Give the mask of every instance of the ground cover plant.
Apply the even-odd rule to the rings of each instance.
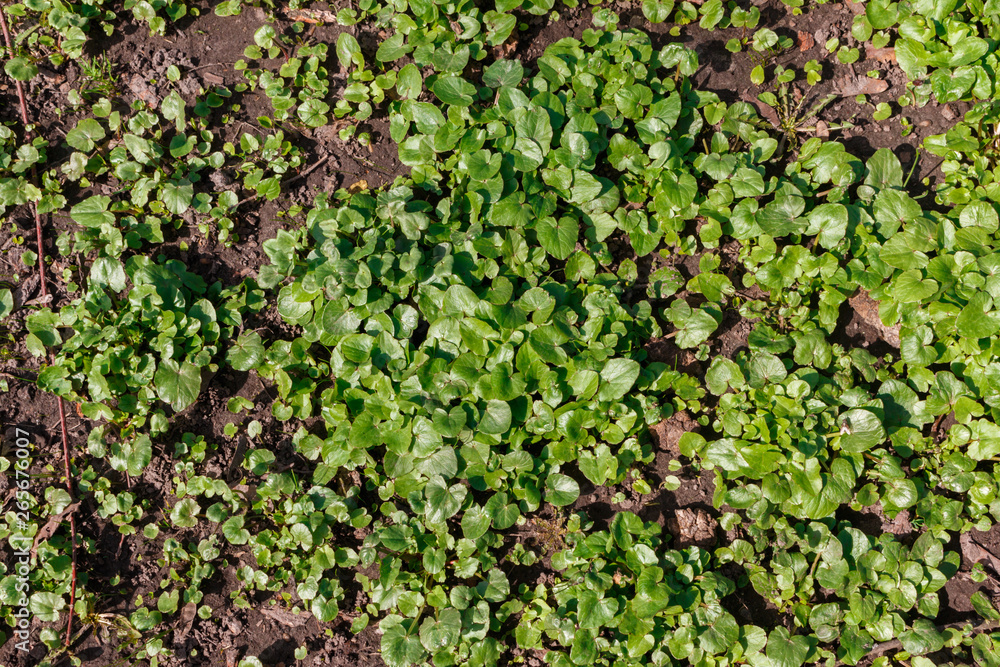
[[[995,82],[996,9],[987,3],[498,2],[323,3],[30,1],[3,7],[5,106],[0,114],[0,272],[1,494],[0,665],[630,665],[996,665],[1000,634],[1000,273]]]

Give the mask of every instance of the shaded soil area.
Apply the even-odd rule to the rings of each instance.
[[[908,171],[924,138],[945,131],[964,110],[959,104],[900,109],[896,99],[905,94],[905,76],[885,53],[866,52],[854,65],[840,65],[822,47],[834,36],[851,47],[850,23],[854,13],[848,4],[828,2],[792,17],[778,0],[761,3],[764,25],[794,40],[794,48],[766,60],[769,75],[777,65],[801,69],[813,58],[823,63],[823,81],[811,88],[799,80],[793,85],[809,100],[840,93],[818,116],[827,128],[801,132],[788,143],[827,132],[863,159],[884,146],[894,150]],[[183,611],[172,618],[172,631],[163,642],[177,653],[170,665],[234,667],[245,655],[258,655],[265,665],[381,666],[376,622],[356,636],[350,632],[351,622],[366,601],[355,583],[341,581],[347,592],[338,620],[324,625],[307,613],[293,614],[274,594],[251,593],[249,609],[236,610],[231,597],[241,588],[235,570],[252,562],[252,555],[228,544],[222,554],[227,565],[206,582],[203,602],[216,612],[206,620]],[[286,224],[289,207],[310,201],[315,194],[358,184],[375,189],[406,172],[389,137],[387,120],[377,114],[358,129],[372,135],[371,149],[339,139],[337,123],[317,129],[290,128],[288,139],[303,151],[308,176],[289,183],[280,201],[242,205],[235,225],[240,241],[229,248],[200,233],[193,215],[157,251],[183,260],[210,282],[236,283],[268,262],[261,245]],[[198,18],[187,17],[159,38],[121,11],[113,36],[88,42],[88,55],[113,61],[121,100],[157,103],[169,89],[164,83],[167,67],[178,64],[184,74],[178,86],[189,102],[201,87],[234,86],[244,78],[232,68],[267,17],[252,7],[235,17],[218,17],[206,7]],[[573,508],[600,525],[621,510],[664,525],[674,547],[722,545],[734,537],[719,527],[712,474],[679,462],[678,438],[701,427],[687,413],[679,413],[653,430],[654,462],[641,472],[654,491],[644,496],[633,489],[633,477],[616,489],[583,484],[583,493]],[[312,465],[293,452],[290,427],[271,417],[272,393],[256,375],[224,370],[209,380],[197,404],[176,417],[155,451],[161,454],[189,432],[213,443],[205,473],[227,477],[246,449],[246,441],[225,435],[225,425],[257,419],[263,427],[260,439],[277,455],[275,466],[300,467],[307,472]],[[78,532],[96,545],[93,554],[81,554],[80,571],[89,573],[88,588],[101,594],[102,614],[126,616],[136,609],[136,596],[155,594],[171,567],[158,563],[166,536],[196,543],[206,535],[122,536],[111,522],[99,518],[94,507],[84,506],[78,513]],[[622,16],[622,26],[649,30],[657,48],[677,39],[698,52],[701,65],[694,82],[728,102],[747,101],[778,126],[782,120],[756,97],[770,88],[754,85],[749,78],[757,56],[726,51],[726,41],[747,36],[739,29],[708,32],[691,25],[672,38],[666,25],[648,25],[636,2],[609,3]],[[5,430],[3,447],[9,447],[13,425],[32,431],[35,444],[33,462],[39,472],[61,460],[56,400],[18,377],[31,378],[34,364],[20,337],[4,344],[10,355],[0,365],[9,389],[0,396],[0,422]],[[971,592],[1000,593],[1000,536],[993,530],[962,546],[963,574],[949,583],[942,604],[944,622],[967,617]],[[56,161],[67,157],[57,147],[80,114],[67,111],[67,94],[86,82],[76,64],[43,73],[32,85],[29,110]],[[495,55],[520,58],[529,70],[548,45],[567,36],[578,38],[592,25],[588,6],[562,12],[560,20],[524,15],[528,28]],[[32,218],[23,206],[0,231],[0,276],[19,282],[18,305],[36,298],[40,289],[20,260],[19,236],[31,238]],[[557,517],[550,509],[509,542],[527,544],[548,554],[538,565],[517,571],[511,582],[533,585],[552,578],[547,562],[560,537]],[[242,133],[263,134],[256,117],[270,113],[270,100],[259,92],[236,95],[242,109],[225,125],[218,110],[211,118],[226,141],[237,141]],[[81,636],[76,653],[88,666],[113,665],[127,653],[108,627],[94,626]],[[842,309],[844,339],[861,340],[874,353],[893,353],[891,337],[851,303]],[[141,480],[128,480],[134,494],[162,510],[174,484],[171,460],[155,458]],[[664,338],[647,344],[648,358],[702,378],[707,364]],[[752,324],[728,311],[712,352],[732,357],[745,347]],[[777,611],[745,586],[728,605],[741,621],[777,619]],[[28,667],[41,661],[45,648],[36,640],[31,654],[18,653],[11,642],[0,648],[0,665]],[[66,417],[74,451],[83,455],[87,434],[96,426],[69,409]],[[933,161],[919,160],[910,186],[919,190],[939,177]],[[898,518],[867,516],[866,530],[898,533],[906,528]],[[0,84],[3,120],[16,120],[16,99],[11,85]],[[73,226],[67,219],[46,220],[49,255],[57,255],[53,239]],[[226,410],[227,401],[237,395],[254,403],[250,413],[236,416]],[[341,27],[313,27],[310,37],[333,46]],[[872,110],[877,102],[890,102],[896,113],[886,122],[873,121]],[[282,329],[274,313],[264,313],[252,324],[277,333]],[[697,258],[676,258],[676,268],[687,278],[697,272]],[[982,562],[988,578],[976,584],[968,574],[974,562]],[[331,101],[344,89],[346,76],[333,72]],[[363,48],[375,52],[378,36],[359,34]],[[55,291],[54,306],[66,304],[73,296],[60,289]],[[298,664],[293,651],[305,645],[310,657]],[[22,327],[24,310],[9,321],[12,332]],[[358,544],[364,533],[338,536],[345,543]],[[854,90],[876,90],[860,103]],[[0,498],[9,493],[8,481],[0,477]],[[902,115],[908,117],[912,130],[903,137]],[[530,655],[525,663],[539,665],[541,656]],[[251,193],[237,189],[240,199]]]

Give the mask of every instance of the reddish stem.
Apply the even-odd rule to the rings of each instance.
[[[75,603],[75,597],[77,578],[77,546],[75,520],[74,512],[69,513],[72,564],[69,615],[67,623],[65,642],[68,647],[70,644],[73,618]],[[75,497],[72,480],[70,463],[69,446],[65,415],[64,402],[62,398],[58,396],[58,405],[63,451],[63,460],[67,491],[70,497],[70,504],[72,504]]]
[[[45,273],[44,258],[43,234],[41,220],[36,203],[32,201],[31,205],[34,217],[37,248],[41,295],[43,302],[47,294],[46,277]],[[20,106],[20,111],[23,124],[27,127],[29,122],[25,97],[21,80],[14,80]],[[5,11],[0,10],[0,21],[9,57],[14,59],[14,53],[7,21]],[[35,165],[32,165],[31,170],[33,182],[37,183],[37,175]]]
[[[66,646],[70,645],[75,602],[77,575],[77,544],[74,512],[69,513],[72,566],[69,612],[65,640]],[[43,231],[37,203],[32,202],[32,209],[34,217],[38,258],[37,256],[41,295],[43,302],[48,295],[45,273]],[[64,403],[62,397],[57,397],[62,441],[64,470],[66,479],[66,487],[72,503],[74,496],[73,483],[71,474],[68,437],[66,424]],[[13,59],[14,53],[5,11],[0,7],[0,23],[9,57]],[[15,80],[15,85],[18,96],[22,121],[26,129],[29,124],[26,101],[21,81]],[[33,164],[31,168],[32,182],[37,183],[37,170]]]

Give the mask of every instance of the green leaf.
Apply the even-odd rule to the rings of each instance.
[[[160,192],[160,197],[167,209],[176,215],[182,215],[190,206],[194,197],[194,189],[192,184],[186,180],[175,183],[171,182],[163,185]]]
[[[738,391],[743,388],[746,380],[739,366],[734,362],[724,357],[720,356],[714,359],[706,374],[706,384],[709,390],[713,395],[720,396],[726,392],[728,388]]]
[[[899,639],[904,650],[914,655],[923,655],[941,650],[944,646],[944,637],[931,620],[923,619],[915,619],[912,628],[899,634]]]
[[[846,207],[841,204],[822,204],[811,210],[807,217],[809,224],[805,233],[817,236],[817,241],[822,247],[830,249],[839,244],[846,234],[848,222],[848,215]]]
[[[328,120],[326,115],[330,109],[328,104],[320,100],[313,98],[309,98],[302,103],[298,108],[296,112],[300,120],[310,127],[320,127],[326,124]]]
[[[766,649],[766,654],[772,667],[801,667],[809,654],[815,641],[803,636],[790,636],[787,629],[780,627],[773,630],[768,637]]]
[[[161,593],[157,600],[157,608],[161,613],[168,614],[176,613],[180,594],[180,590],[173,590],[173,591]]]
[[[452,75],[439,77],[434,83],[432,87],[432,91],[437,98],[445,104],[463,107],[471,105],[477,92],[475,87],[467,81],[460,77]]]
[[[985,420],[975,420],[969,424],[970,436],[968,455],[973,459],[979,461],[987,460],[1000,454],[1000,426]]]
[[[338,36],[336,44],[336,52],[338,60],[341,66],[346,69],[350,68],[355,64],[354,60],[355,56],[361,56],[361,51],[360,46],[356,38],[348,32],[344,31]]]
[[[92,285],[98,285],[107,287],[116,292],[120,292],[126,289],[127,283],[127,277],[121,262],[117,259],[102,256],[97,258],[91,266],[90,277],[90,281]]]
[[[844,451],[855,453],[863,452],[882,443],[886,437],[886,433],[878,417],[870,411],[860,408],[855,408],[842,413],[837,420],[841,430],[840,445]]]
[[[12,294],[9,289],[0,289],[0,319],[3,319],[13,311],[14,305]]]
[[[22,57],[15,57],[7,61],[3,67],[8,76],[17,81],[28,81],[35,77],[38,73],[38,67],[33,63]]]
[[[1000,620],[1000,613],[985,595],[981,591],[977,591],[971,595],[971,603],[977,614],[985,620],[990,621]]]
[[[769,383],[779,383],[787,377],[787,370],[781,360],[776,356],[767,352],[757,351],[751,356],[748,381],[750,386],[754,388],[761,388]]]
[[[615,358],[607,361],[600,373],[601,385],[597,398],[602,402],[622,399],[633,386],[638,378],[641,368],[639,363],[631,359]]]
[[[507,402],[500,400],[489,400],[479,423],[479,429],[483,432],[489,434],[502,434],[510,430],[512,417],[510,407]]]
[[[976,292],[970,299],[968,303],[962,310],[956,319],[956,326],[960,335],[967,338],[974,339],[988,338],[1000,331],[1000,313],[992,310],[993,298],[985,292]]]
[[[897,276],[893,284],[893,297],[902,304],[913,303],[919,303],[932,297],[939,289],[938,283],[932,279],[923,277],[922,271],[916,269],[912,269],[903,272]]]
[[[78,150],[87,153],[95,149],[97,143],[103,140],[106,136],[105,130],[97,120],[90,118],[82,120],[71,130],[67,133],[66,138],[67,143],[72,147]]]
[[[903,181],[903,171],[898,158],[889,148],[879,148],[866,164],[867,173],[865,179],[865,184],[881,189],[892,187],[902,187]]]
[[[453,608],[442,609],[437,615],[437,619],[427,617],[421,625],[419,634],[421,644],[429,651],[433,653],[447,649],[456,645],[461,638],[462,628],[461,612]]]
[[[45,622],[54,623],[59,621],[60,612],[67,607],[65,599],[60,595],[46,591],[39,591],[31,594],[29,601],[28,606],[33,615],[41,621]]]
[[[178,528],[188,528],[197,525],[197,516],[200,512],[200,508],[195,500],[190,497],[185,497],[176,503],[171,511],[170,515],[171,523]]]
[[[376,61],[383,63],[392,62],[406,55],[411,49],[410,45],[405,44],[405,35],[402,33],[396,33],[381,43],[376,53]]]
[[[996,231],[1000,225],[1000,218],[993,206],[986,202],[982,201],[976,201],[971,203],[962,210],[959,221],[962,227],[980,227],[991,233]]]
[[[411,634],[403,625],[401,617],[393,615],[386,618],[380,625],[383,632],[381,640],[381,656],[388,667],[408,667],[422,660],[426,653],[415,632]],[[409,623],[416,623],[416,620],[410,620]]]
[[[568,259],[575,249],[579,236],[579,224],[575,218],[570,216],[563,216],[557,220],[553,217],[548,217],[538,220],[535,228],[538,239],[543,248],[551,255],[557,259],[563,260]]]
[[[507,60],[501,59],[496,61],[484,70],[482,79],[484,84],[489,87],[494,89],[507,88],[516,88],[520,84],[524,74],[524,69],[520,62],[516,60]]]
[[[261,337],[256,331],[244,331],[227,352],[227,360],[234,369],[240,371],[249,371],[255,367],[263,361],[265,352]]]
[[[148,435],[143,434],[120,443],[111,443],[111,452],[109,456],[109,462],[114,469],[120,472],[126,472],[130,475],[137,476],[141,474],[152,459],[152,444]]]
[[[695,347],[706,341],[718,326],[718,322],[707,312],[700,308],[694,309],[681,299],[677,299],[664,312],[666,316],[677,328],[675,335],[675,341],[678,346],[685,349]]]
[[[652,23],[661,23],[667,21],[674,6],[674,0],[643,0],[642,5],[642,11],[645,17]]]
[[[578,607],[578,620],[580,628],[591,629],[599,629],[606,626],[610,626],[619,608],[618,600],[611,598],[600,598],[595,591],[587,589],[580,593],[577,603]]]
[[[464,537],[471,540],[475,540],[482,536],[489,528],[492,520],[485,510],[477,505],[472,505],[463,515],[461,522]]]
[[[71,208],[70,215],[75,221],[84,226],[93,228],[101,226],[105,224],[113,224],[115,221],[115,215],[107,210],[110,204],[110,197],[93,195]]]
[[[547,476],[545,483],[546,493],[546,500],[553,505],[560,507],[572,504],[577,500],[580,494],[580,489],[578,483],[570,477],[559,473],[552,473]]]
[[[176,412],[180,412],[194,403],[199,395],[201,386],[201,376],[199,368],[186,360],[179,364],[170,358],[160,362],[155,374],[154,380],[159,398],[170,404]]]
[[[425,515],[430,522],[439,523],[453,516],[459,511],[467,493],[466,487],[458,483],[449,488],[441,475],[436,475],[429,480],[425,488],[425,494],[427,502]]]
[[[165,119],[175,121],[175,125],[177,132],[183,132],[186,124],[185,103],[176,90],[172,90],[161,102],[161,113]]]
[[[243,545],[248,543],[250,539],[249,531],[244,528],[244,517],[241,515],[231,517],[222,524],[222,533],[229,543],[236,545]]]

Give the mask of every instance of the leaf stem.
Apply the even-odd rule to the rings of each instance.
[[[909,172],[906,178],[903,183],[904,188],[908,185],[909,181],[912,176],[914,172],[920,156],[920,150],[917,146],[915,155]]]

